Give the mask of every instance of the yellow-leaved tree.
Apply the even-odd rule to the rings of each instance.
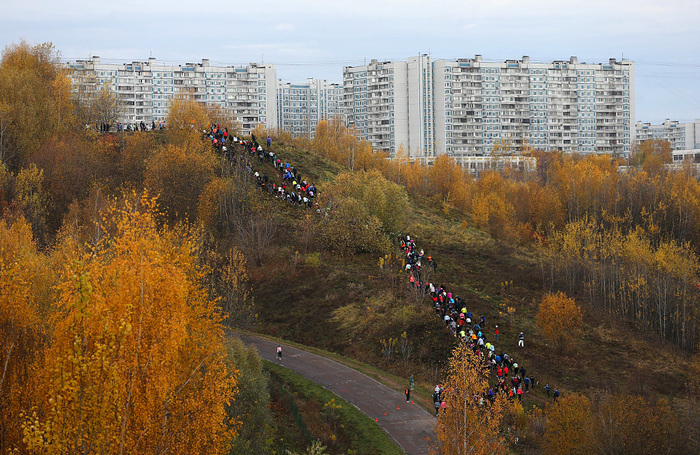
[[[168,131],[169,142],[172,143],[185,146],[196,144],[203,131],[208,131],[211,125],[211,121],[208,115],[207,110],[204,104],[196,101],[191,94],[185,93],[172,99],[166,123]]]
[[[55,134],[67,131],[73,123],[73,107],[71,101],[70,83],[60,66],[60,55],[51,43],[31,45],[24,40],[19,43],[7,46],[3,51],[0,63],[0,161],[5,162],[11,170],[16,170],[25,165],[37,148],[37,144],[43,144]]]
[[[30,403],[36,392],[31,386],[30,379],[35,362],[41,358],[43,343],[46,337],[46,329],[43,317],[45,313],[54,276],[46,257],[39,253],[33,239],[30,225],[21,217],[14,218],[7,216],[0,220],[0,453],[8,453],[19,448],[22,435],[20,411]]]
[[[484,366],[483,359],[475,354],[463,343],[459,343],[452,353],[445,382],[445,401],[447,405],[445,412],[439,419],[435,430],[438,441],[437,453],[444,455],[489,454],[501,454],[506,452],[505,443],[499,435],[500,425],[505,409],[505,396],[500,394],[491,402],[484,396],[489,389],[488,378],[488,368]]]
[[[146,453],[224,453],[236,427],[227,417],[225,407],[233,397],[237,372],[227,365],[219,310],[201,285],[203,272],[197,268],[194,236],[158,227],[155,201],[145,195],[110,211],[105,218],[108,233],[94,251],[74,258],[67,266],[59,287],[54,337],[38,373],[37,387],[45,401],[24,413],[24,440],[30,453],[54,454],[79,453],[131,454]]]
[[[216,159],[214,153],[200,142],[197,146],[180,146],[172,144],[161,147],[146,160],[145,180],[145,186],[151,192],[158,195],[160,203],[167,213],[170,220],[181,220],[186,219],[191,221],[196,220],[200,196],[208,184],[215,176]]]
[[[560,292],[555,294],[548,294],[544,296],[540,304],[536,318],[538,327],[545,338],[553,342],[557,346],[560,353],[570,344],[581,331],[582,319],[582,313],[580,307],[576,304],[574,300],[566,296],[566,294]]]
[[[553,406],[547,408],[547,414],[544,447],[544,454],[549,455],[572,455],[579,454],[584,455],[595,451],[593,443],[591,403],[589,399],[583,395],[573,394],[562,398]]]

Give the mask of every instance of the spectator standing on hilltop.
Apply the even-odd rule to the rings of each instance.
[[[519,347],[524,347],[524,333],[522,332],[520,332],[518,344]]]
[[[495,341],[498,342],[499,334],[499,332],[500,334],[499,329],[497,324],[495,327]]]

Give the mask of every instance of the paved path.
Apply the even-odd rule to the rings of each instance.
[[[355,370],[332,360],[282,344],[283,352],[282,365],[333,392],[352,404],[379,424],[403,450],[407,455],[421,455],[429,453],[429,441],[435,438],[433,430],[437,420],[417,404],[406,403],[404,395]],[[265,360],[276,362],[276,351],[277,343],[250,335],[236,333],[245,344],[254,345]]]

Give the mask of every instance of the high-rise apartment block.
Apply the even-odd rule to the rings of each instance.
[[[635,128],[636,136],[636,140],[640,142],[651,139],[659,139],[669,141],[672,150],[679,150],[696,149],[700,148],[700,119],[690,122],[685,122],[671,121],[667,119],[661,124],[652,125],[651,123],[643,122],[637,122]]]
[[[285,83],[280,80],[277,88],[278,106],[278,116],[279,128],[290,133],[295,136],[313,138],[318,122],[322,120],[329,120],[335,118],[343,118],[343,106],[342,102],[343,92],[342,85],[335,83],[330,83],[325,80],[308,79],[305,83],[296,84],[292,83]]]
[[[634,62],[612,60],[599,64],[579,63],[576,58],[548,63],[531,62],[528,57],[502,62],[486,62],[481,58],[433,61],[427,54],[401,61],[381,62],[374,60],[366,65],[343,68],[343,85],[310,79],[300,85],[278,81],[274,65],[252,63],[244,67],[210,65],[209,60],[177,66],[157,64],[155,59],[123,64],[103,64],[98,57],[66,63],[77,93],[93,90],[104,84],[117,95],[122,111],[119,121],[126,123],[157,122],[166,120],[172,98],[188,92],[197,100],[222,107],[237,117],[246,134],[260,124],[271,129],[279,128],[300,136],[313,137],[318,121],[340,116],[376,149],[394,154],[402,148],[412,157],[429,160],[437,154],[448,154],[456,158],[487,155],[493,152],[514,152],[527,145],[537,149],[569,152],[627,154],[635,137],[634,100]],[[687,143],[676,148],[689,148]]]
[[[634,133],[634,62],[611,59],[605,64],[579,63],[576,58],[548,63],[533,63],[528,57],[498,63],[484,62],[480,56],[470,59],[432,61],[428,55],[409,58],[407,62],[379,62],[372,60],[369,65],[343,68],[344,98],[347,122],[376,149],[396,153],[401,145],[414,157],[425,158],[446,153],[455,157],[488,154],[495,150],[515,150],[526,144],[538,149],[570,152],[623,154],[629,153]]]
[[[370,64],[365,66],[344,68],[343,79],[343,99],[346,120],[349,126],[355,128],[360,137],[369,141],[375,150],[389,150],[393,152],[397,150],[400,144],[408,144],[408,68],[406,62],[387,62],[379,63],[374,59]]]
[[[245,67],[211,66],[208,59],[203,59],[201,63],[174,66],[157,64],[154,57],[147,61],[122,64],[101,63],[99,56],[91,59],[68,62],[66,66],[72,79],[75,91],[90,91],[101,85],[106,85],[116,94],[122,108],[121,117],[117,120],[126,123],[147,123],[164,121],[167,117],[172,99],[178,95],[189,94],[196,100],[221,107],[237,117],[245,133],[249,132],[260,123],[270,128],[277,128],[277,79],[274,65],[252,63]]]

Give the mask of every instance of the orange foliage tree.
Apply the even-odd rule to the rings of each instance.
[[[592,437],[592,423],[591,404],[589,399],[581,395],[573,394],[564,397],[556,404],[547,408],[546,419],[546,428],[544,436],[544,454],[549,455],[574,455],[578,454],[585,455],[593,452]]]
[[[168,213],[169,219],[187,219],[191,221],[195,220],[198,212],[199,198],[207,185],[215,176],[216,159],[211,149],[202,147],[199,143],[199,147],[187,146],[168,145],[160,148],[146,162],[145,187],[154,194],[159,194],[160,202]]]
[[[581,310],[574,300],[568,297],[564,293],[560,292],[555,294],[548,294],[543,297],[537,313],[537,324],[540,331],[544,337],[555,343],[560,352],[580,333],[582,322],[582,314]]]
[[[25,412],[24,439],[29,453],[223,453],[232,436],[232,426],[226,417],[225,406],[233,396],[237,372],[227,370],[219,310],[200,284],[202,273],[196,266],[194,241],[189,235],[157,228],[155,203],[144,195],[136,205],[126,203],[120,210],[114,209],[106,218],[111,222],[110,233],[91,254],[76,256],[64,272],[64,278],[58,288],[58,309],[55,319],[55,336],[38,373],[37,386],[43,398],[39,406]]]
[[[447,407],[444,414],[439,419],[435,430],[438,442],[436,453],[445,455],[488,454],[499,454],[507,452],[504,442],[499,434],[499,429],[505,408],[504,395],[499,395],[492,404],[481,395],[488,390],[488,369],[484,365],[482,359],[474,354],[464,343],[459,343],[452,352],[445,382],[445,400]]]
[[[60,56],[51,43],[46,43],[35,45],[23,41],[4,48],[0,65],[0,144],[0,161],[8,163],[10,168],[14,170],[27,163],[37,144],[41,144],[53,135],[68,130],[73,124],[73,110],[70,87],[67,77],[60,68]]]
[[[594,423],[593,430],[593,443],[598,452],[604,454],[647,454],[672,453],[672,443],[681,441],[674,441],[673,435],[677,429],[675,419],[667,400],[661,399],[655,403],[650,403],[642,397],[624,394],[603,396],[593,408]],[[682,450],[678,453],[689,453]]]
[[[630,158],[630,165],[641,165],[648,169],[658,169],[661,164],[672,162],[672,150],[669,142],[661,139],[650,139],[634,145]]]
[[[31,228],[23,218],[12,220],[8,217],[0,220],[0,453],[5,453],[18,448],[22,437],[20,411],[28,406],[36,393],[30,385],[31,372],[35,364],[42,356],[42,349],[46,334],[45,316],[54,275],[45,258],[39,253],[33,240]]]

